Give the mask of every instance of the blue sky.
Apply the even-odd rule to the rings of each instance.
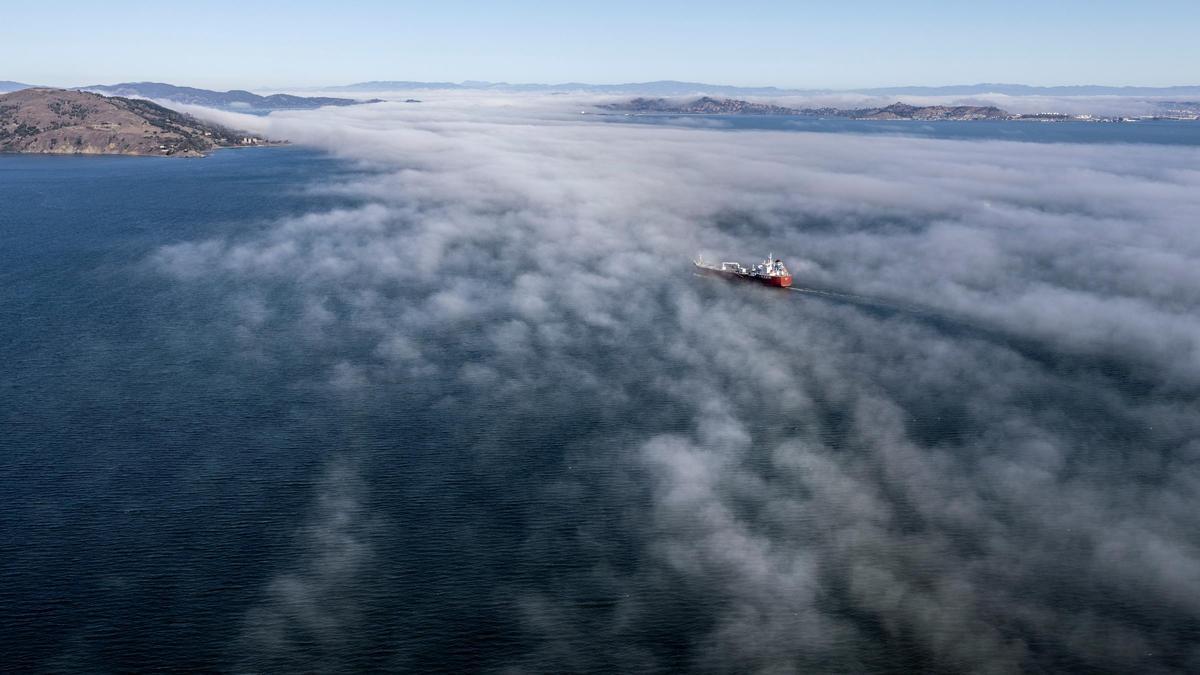
[[[1200,2],[1166,1],[1140,5],[1130,1],[978,2],[877,1],[837,2],[625,2],[416,2],[208,1],[200,3],[59,0],[53,3],[16,2],[0,11],[0,79],[59,86],[151,80],[210,87],[314,86],[380,79],[622,82],[673,79],[729,84],[829,88],[976,83],[1163,85],[1200,83]]]

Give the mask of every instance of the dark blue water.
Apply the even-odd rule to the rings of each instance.
[[[296,343],[291,316],[257,325],[253,350],[231,325],[230,288],[178,281],[153,264],[162,246],[217,237],[252,237],[280,219],[360,205],[357,200],[318,194],[310,188],[364,175],[365,170],[306,149],[222,151],[198,162],[142,158],[0,157],[0,270],[0,348],[5,366],[0,373],[0,485],[7,504],[0,514],[0,663],[3,671],[293,670],[409,669],[454,672],[516,663],[538,647],[520,626],[520,600],[558,587],[618,554],[616,563],[633,559],[624,536],[610,531],[611,544],[588,551],[565,544],[587,520],[599,533],[619,525],[602,519],[627,507],[581,493],[564,504],[546,494],[562,487],[566,449],[594,432],[617,438],[627,407],[607,407],[566,382],[549,392],[532,389],[506,399],[473,398],[452,375],[376,387],[367,395],[331,396],[323,375],[340,360],[371,359],[371,348],[350,337],[330,348]],[[329,614],[333,619],[285,622],[284,631],[300,642],[287,648],[255,635],[263,614]],[[614,607],[620,596],[583,580],[569,591],[601,609]],[[447,335],[442,361],[468,360],[477,332]],[[309,605],[273,591],[290,573],[320,594]],[[286,282],[272,291],[286,306],[291,290]]]
[[[249,373],[230,361],[226,339],[197,327],[219,319],[219,309],[145,269],[144,259],[161,244],[215,235],[235,222],[239,228],[334,205],[332,200],[303,193],[313,176],[335,176],[344,169],[336,162],[303,150],[222,152],[197,163],[146,158],[0,157],[0,276],[0,342],[5,364],[0,375],[0,423],[5,427],[0,475],[7,501],[0,523],[2,631],[5,668],[144,669],[154,664],[209,668],[224,659],[222,643],[237,636],[235,619],[252,597],[247,591],[262,578],[283,533],[262,525],[305,503],[314,468],[322,459],[313,448],[331,432],[312,413],[313,399],[290,389],[289,374],[268,367]]]
[[[1200,145],[1200,122],[1192,121],[1151,120],[1123,123],[1063,122],[1050,123],[1005,121],[896,121],[821,119],[802,116],[725,115],[646,115],[629,116],[617,115],[604,116],[605,121],[625,123],[666,125],[738,130],[769,130],[890,135],[963,140],[1002,140],[1045,143],[1137,143],[1194,146]]]
[[[522,357],[504,270],[472,286],[479,311],[462,320],[420,324],[446,280],[435,271],[330,285],[313,269],[219,271],[236,255],[228,248],[200,275],[164,268],[162,252],[182,243],[266,241],[287,219],[365,206],[366,199],[330,187],[371,177],[374,169],[294,147],[219,152],[204,160],[0,156],[0,671],[138,672],[158,669],[272,672],[316,671],[739,672],[775,666],[817,672],[952,672],[994,662],[1048,673],[1143,662],[1159,672],[1188,669],[1200,631],[1194,605],[1157,585],[1162,575],[1119,564],[1134,554],[1096,533],[1144,519],[1181,524],[1170,551],[1197,545],[1188,510],[1156,496],[1193,461],[1195,391],[1121,355],[1076,355],[1049,342],[850,295],[752,292],[664,270],[652,282],[623,286],[614,323],[545,320],[540,350]],[[399,371],[382,351],[380,320],[403,328],[424,352],[420,367]],[[1080,531],[1063,527],[1044,508],[1061,494],[1080,494]],[[1013,483],[1057,477],[1024,505],[1008,500],[1009,470],[1029,464]],[[738,327],[773,319],[757,342],[704,327],[714,313]],[[1029,133],[1109,133],[1103,125],[1012,125]],[[978,621],[964,634],[928,618],[965,608]],[[943,491],[963,498],[936,512],[923,511],[922,496]],[[479,244],[481,266],[504,252],[503,234]],[[402,211],[387,222],[400,234],[425,233]],[[991,639],[1021,645],[1013,654],[986,652]],[[1055,466],[1042,447],[1057,438],[1065,460]],[[333,319],[313,331],[315,298]],[[1111,635],[1132,636],[1133,649],[1110,647]],[[911,472],[892,461],[906,452],[914,458]],[[1126,140],[1149,142],[1135,124]],[[972,643],[958,652],[945,636]],[[957,585],[965,569],[977,587]]]

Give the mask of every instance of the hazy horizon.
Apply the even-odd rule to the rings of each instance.
[[[587,81],[577,78],[558,81],[540,81],[516,78],[493,80],[473,78],[439,80],[410,77],[354,78],[344,81],[309,84],[262,84],[255,86],[214,82],[205,83],[177,78],[159,78],[129,77],[87,82],[62,80],[54,82],[39,81],[5,74],[0,82],[10,82],[36,87],[68,88],[135,83],[153,83],[218,91],[244,90],[254,92],[318,91],[334,88],[377,83],[401,82],[422,85],[470,85],[562,87],[581,85],[589,87],[608,87],[662,83],[690,84],[724,88],[753,89],[776,89],[781,92],[850,93],[897,89],[941,89],[994,86],[999,87],[1026,87],[1032,89],[1089,88],[1120,89],[1149,89],[1200,88],[1200,80],[1158,83],[1123,83],[1083,81],[1037,84],[1021,81],[986,81],[980,80],[917,84],[905,82],[859,86],[792,86],[775,83],[745,83],[722,81],[711,79],[686,79],[658,77],[619,81]]]
[[[1193,36],[1200,14],[1196,4],[1171,0],[1143,8],[1120,2],[1011,3],[989,2],[950,6],[928,0],[899,4],[870,0],[843,6],[804,6],[771,0],[757,0],[734,7],[715,2],[637,4],[623,1],[593,6],[549,6],[527,0],[486,7],[460,1],[415,8],[374,1],[358,4],[352,12],[309,1],[287,4],[222,0],[198,8],[171,8],[140,0],[113,6],[70,0],[50,6],[27,3],[7,9],[5,27],[0,30],[0,59],[15,66],[5,78],[60,87],[129,81],[169,81],[207,88],[293,88],[401,78],[420,81],[631,82],[664,79],[805,89],[929,86],[960,82],[1019,82],[1038,86],[1098,82],[1159,87],[1195,79],[1192,64],[1200,62],[1200,46]]]

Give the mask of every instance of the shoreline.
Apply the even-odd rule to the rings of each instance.
[[[0,150],[0,157],[19,156],[52,157],[119,157],[142,158],[175,159],[195,160],[204,159],[219,151],[226,150],[243,150],[290,147],[295,145],[288,141],[280,141],[250,145],[217,146],[200,154],[191,155],[179,154],[166,155],[162,154],[141,153],[101,152],[53,152]]]

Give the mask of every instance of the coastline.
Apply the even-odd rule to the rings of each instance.
[[[120,157],[174,159],[204,159],[219,151],[226,150],[245,150],[289,147],[295,145],[288,141],[278,141],[247,145],[216,146],[202,153],[190,154],[168,154],[113,152],[67,152],[7,150],[0,150],[0,157],[21,156],[48,157]]]

